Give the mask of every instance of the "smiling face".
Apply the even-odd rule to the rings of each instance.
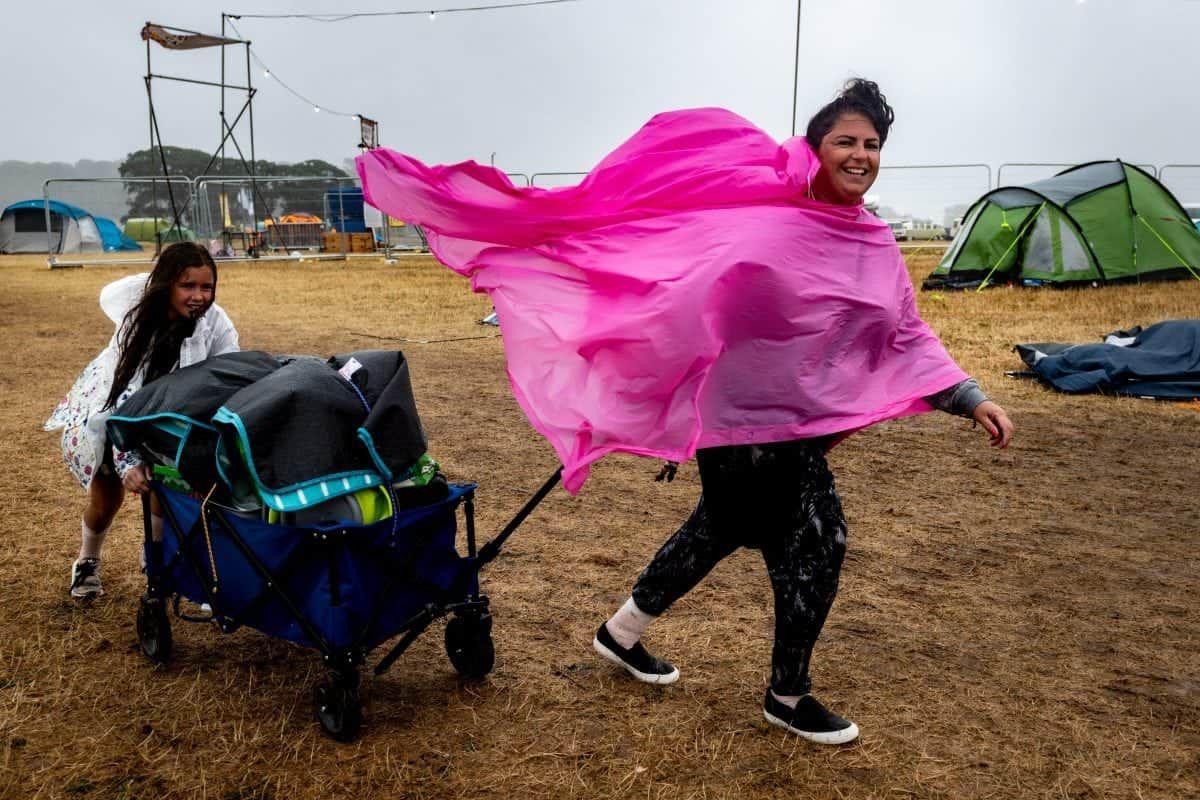
[[[197,319],[205,313],[212,304],[215,296],[215,276],[213,270],[207,266],[186,267],[171,287],[168,313],[171,319]]]
[[[822,139],[817,154],[821,168],[813,180],[812,193],[815,199],[839,205],[858,205],[877,177],[879,166],[881,143],[879,135],[871,121],[864,115],[857,113],[845,113],[840,115]]]

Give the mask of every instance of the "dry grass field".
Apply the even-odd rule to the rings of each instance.
[[[659,464],[626,456],[602,460],[578,498],[556,489],[482,575],[495,614],[497,669],[481,683],[461,683],[445,657],[437,624],[381,678],[364,680],[365,728],[356,743],[336,744],[312,720],[311,689],[323,676],[313,653],[246,630],[225,637],[207,626],[176,623],[176,656],[170,668],[155,671],[138,650],[133,622],[142,583],[136,560],[141,526],[135,506],[119,515],[105,555],[105,598],[81,608],[67,598],[68,567],[76,551],[83,496],[61,464],[56,436],[40,429],[52,406],[112,333],[95,300],[100,287],[133,268],[109,266],[49,271],[40,257],[3,257],[0,271],[0,798],[295,800],[338,798],[1056,798],[1200,798],[1200,590],[1197,408],[1123,399],[1059,396],[1033,383],[1003,377],[1021,366],[1010,346],[1025,341],[1093,341],[1111,329],[1200,314],[1200,282],[1078,291],[995,290],[918,297],[924,314],[954,355],[1011,414],[1018,429],[1013,448],[996,453],[968,423],[938,413],[886,424],[852,437],[830,455],[851,526],[840,594],[813,660],[819,696],[860,724],[861,741],[840,749],[810,745],[765,724],[760,709],[771,645],[771,593],[757,552],[737,552],[651,630],[648,644],[677,663],[684,677],[667,689],[635,684],[591,652],[594,627],[625,598],[639,570],[692,507],[700,487],[693,463],[671,485],[652,482]],[[526,423],[507,388],[501,339],[474,322],[490,309],[461,279],[422,256],[388,266],[378,261],[234,264],[222,270],[219,300],[237,322],[245,348],[322,354],[394,346],[407,354],[432,452],[452,479],[477,480],[482,533],[494,533],[555,468],[554,454]],[[934,266],[934,257],[917,255],[909,263],[918,280]]]

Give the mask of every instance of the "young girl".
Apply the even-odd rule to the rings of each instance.
[[[70,595],[78,600],[91,599],[103,593],[100,577],[101,549],[106,532],[122,503],[125,489],[139,494],[147,491],[151,472],[134,453],[117,452],[106,440],[105,422],[122,401],[149,382],[180,367],[191,365],[211,356],[238,350],[238,335],[226,312],[214,303],[217,280],[216,265],[206,249],[192,242],[179,242],[167,247],[160,255],[153,271],[123,278],[104,287],[100,294],[101,309],[118,326],[108,346],[85,368],[45,425],[45,430],[63,429],[61,444],[64,461],[88,495],[83,517],[79,555],[71,569]],[[163,517],[152,508],[152,527],[156,538],[161,535]]]

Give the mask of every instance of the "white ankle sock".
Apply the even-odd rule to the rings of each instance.
[[[781,695],[777,693],[772,688],[771,693],[776,700],[790,708],[796,708],[798,701],[805,695]]]
[[[163,539],[164,517],[160,515],[150,514],[151,526],[151,537],[153,542],[161,542]]]
[[[649,626],[657,617],[649,614],[638,608],[631,596],[606,623],[608,632],[618,644],[627,649],[634,646],[639,640]]]
[[[86,523],[81,521],[81,544],[78,559],[91,558],[100,560],[102,547],[106,532],[106,529],[98,532],[88,527]]]

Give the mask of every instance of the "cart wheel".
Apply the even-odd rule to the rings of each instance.
[[[145,656],[157,665],[164,665],[170,661],[173,643],[171,629],[165,601],[158,599],[152,599],[144,595],[140,601],[136,619],[137,633],[141,649]]]
[[[318,684],[314,689],[314,709],[318,722],[326,733],[338,742],[350,742],[357,736],[362,724],[362,710],[357,688],[340,678]]]
[[[482,678],[492,671],[495,660],[495,650],[491,635],[492,623],[492,616],[486,612],[481,615],[477,613],[470,613],[454,616],[447,624],[445,631],[445,643],[447,654],[452,664],[462,677],[469,679]]]

